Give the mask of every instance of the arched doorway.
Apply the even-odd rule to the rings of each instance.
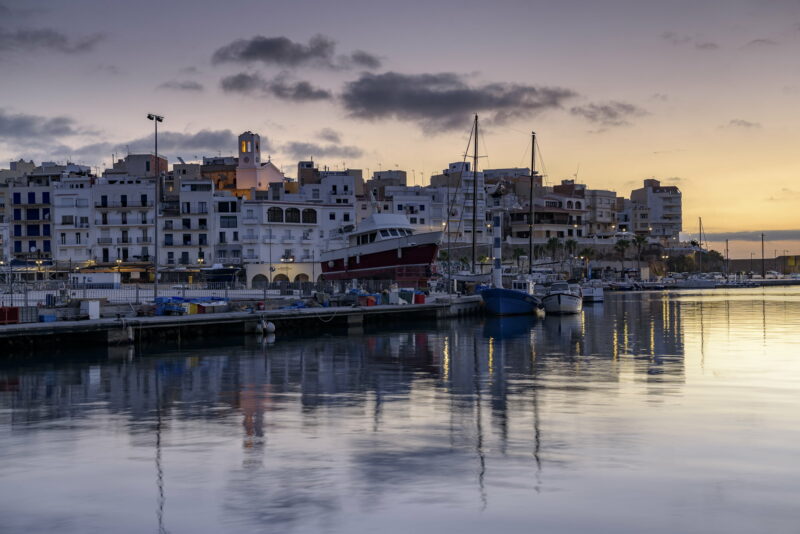
[[[299,273],[301,274],[296,275],[294,281],[295,282],[307,282],[309,281],[309,277],[308,275],[304,273]]]
[[[288,282],[290,281],[287,275],[283,274],[276,274],[273,278],[273,282]]]
[[[266,288],[268,284],[268,280],[266,276],[262,274],[257,274],[259,275],[254,276],[251,283],[251,287],[254,289],[262,289]]]

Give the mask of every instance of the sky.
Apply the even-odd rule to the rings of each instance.
[[[731,239],[731,257],[761,256],[760,232],[767,234],[767,254],[800,253],[800,161],[797,156],[800,137],[800,0],[533,1],[373,1],[139,0],[0,0],[0,163],[20,158],[76,162],[104,168],[115,154],[152,150],[152,125],[147,112],[165,116],[159,135],[160,152],[191,161],[206,155],[235,154],[237,135],[247,129],[261,134],[263,151],[292,177],[298,159],[311,158],[329,168],[405,169],[411,182],[426,184],[429,176],[464,158],[472,116],[478,112],[482,124],[480,168],[524,167],[530,164],[530,132],[535,129],[540,150],[537,165],[551,184],[574,178],[592,188],[611,189],[626,197],[648,177],[683,190],[685,232],[696,235],[700,216],[711,245],[721,250],[725,238]]]

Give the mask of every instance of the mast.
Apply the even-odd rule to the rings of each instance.
[[[531,159],[530,187],[529,198],[529,249],[528,253],[529,269],[529,274],[532,274],[533,250],[534,215],[534,185],[535,163],[535,132],[532,132]]]
[[[473,204],[472,208],[473,213],[472,228],[472,273],[476,275],[477,269],[477,245],[476,241],[477,229],[477,198],[478,188],[477,184],[478,140],[478,116],[476,113],[474,123],[474,130],[475,136],[474,143],[473,166],[472,172],[473,174]]]

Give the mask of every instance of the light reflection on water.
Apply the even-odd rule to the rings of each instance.
[[[800,480],[798,407],[800,379],[800,290],[775,288],[721,292],[618,294],[574,317],[520,318],[456,321],[426,328],[380,331],[360,336],[283,339],[268,347],[256,344],[181,349],[129,358],[126,349],[80,354],[72,358],[21,360],[0,367],[0,513],[4,532],[411,532],[530,532],[785,532],[797,529]]]

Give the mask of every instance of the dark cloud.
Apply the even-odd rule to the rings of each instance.
[[[373,70],[381,67],[381,60],[377,57],[364,51],[358,50],[351,54],[350,60],[355,66]]]
[[[727,239],[731,240],[760,242],[762,231],[744,231],[742,232],[734,232],[712,233],[706,234],[706,238],[711,241],[723,241]],[[766,239],[773,241],[796,240],[800,240],[800,229],[792,229],[788,230],[773,230],[764,232]]]
[[[778,45],[779,43],[771,39],[765,38],[755,39],[750,41],[744,45],[744,48],[756,48],[773,47]]]
[[[356,159],[363,156],[363,152],[360,148],[353,146],[333,144],[329,145],[323,145],[307,142],[291,142],[282,147],[282,151],[295,159],[302,159],[311,157],[318,158],[331,157]]]
[[[8,141],[20,141],[37,138],[43,138],[47,139],[58,136],[67,136],[80,134],[85,132],[80,130],[73,119],[63,116],[54,117],[50,118],[27,114],[11,114],[0,108],[0,139]]]
[[[54,29],[45,28],[41,29],[20,29],[13,31],[0,30],[0,52],[20,52],[47,51],[68,54],[78,54],[92,51],[106,37],[102,34],[96,34],[80,37],[72,37]]]
[[[298,102],[314,101],[331,99],[332,95],[330,91],[320,88],[312,86],[308,81],[302,81],[292,82],[282,78],[277,78],[267,84],[266,88],[269,93],[278,98],[291,101]]]
[[[461,127],[470,120],[470,115],[477,112],[489,115],[491,121],[499,123],[549,109],[560,108],[565,101],[577,95],[569,89],[553,87],[539,87],[517,84],[496,83],[481,85],[470,85],[459,75],[452,73],[419,74],[411,75],[392,72],[378,74],[364,73],[357,79],[346,84],[341,100],[351,117],[370,120],[394,118],[398,120],[416,122],[429,131],[442,131]]]
[[[258,74],[244,73],[235,74],[222,79],[220,85],[224,92],[274,97],[295,102],[305,102],[331,99],[333,95],[330,91],[316,87],[306,81],[291,81],[284,75],[280,75],[272,80],[266,80]]]
[[[221,88],[226,92],[233,93],[251,94],[265,91],[267,82],[259,74],[239,73],[238,74],[227,76],[222,79],[220,83]]]
[[[160,89],[166,89],[190,92],[200,92],[204,90],[203,85],[198,82],[189,80],[177,81],[179,80],[174,80],[163,83],[157,87]]]
[[[729,128],[739,128],[752,129],[761,128],[762,125],[760,123],[736,118],[738,119],[732,119],[728,124],[722,127]]]
[[[587,120],[592,123],[605,127],[620,126],[625,126],[630,124],[629,119],[649,114],[646,111],[632,104],[615,101],[604,103],[592,103],[582,106],[571,107],[570,112],[574,115],[579,116]]]
[[[216,50],[212,57],[212,63],[261,63],[285,68],[312,67],[320,67],[338,70],[352,68],[377,69],[382,64],[377,57],[364,51],[358,50],[349,55],[336,55],[336,41],[326,36],[318,35],[311,38],[308,43],[295,42],[285,36],[267,37],[259,35],[249,39],[238,39]]]
[[[709,41],[701,41],[695,38],[685,35],[670,31],[661,33],[661,38],[674,46],[691,46],[696,49],[701,50],[714,50],[719,48],[719,44]]]
[[[341,143],[341,134],[338,132],[330,128],[324,128],[318,132],[317,137],[325,141],[333,143]]]

